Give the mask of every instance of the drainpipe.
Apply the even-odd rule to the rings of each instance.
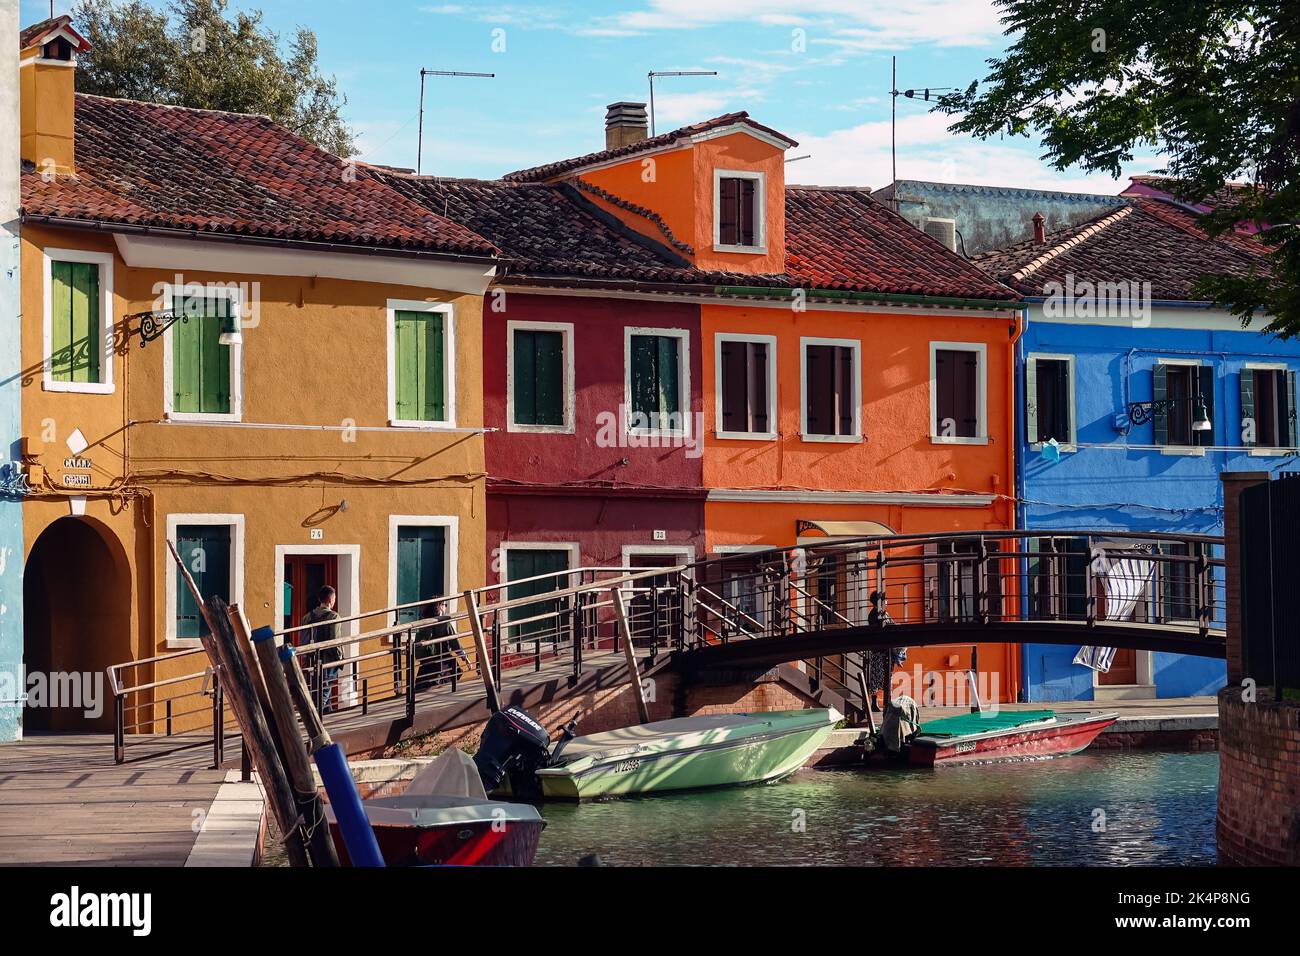
[[[1021,339],[1030,319],[1030,310],[1023,306],[1015,315],[1011,329],[1010,361],[1008,371],[1011,386],[1008,390],[1011,400],[1010,414],[1011,432],[1008,444],[1008,472],[1011,477],[1011,495],[1007,502],[1011,518],[1009,527],[1018,528],[1027,527],[1027,521],[1021,513],[1023,493],[1021,455],[1016,454],[1021,444],[1021,429],[1024,423],[1024,416],[1018,413],[1024,406],[1021,391],[1021,378],[1018,374]],[[1014,697],[1023,704],[1026,695],[1026,681],[1023,674],[1024,666],[1024,644],[1016,644],[1015,649],[1015,668],[1018,687]],[[1019,594],[1018,600],[1023,600],[1023,594]]]

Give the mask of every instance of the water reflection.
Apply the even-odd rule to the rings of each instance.
[[[778,785],[583,804],[547,804],[542,810],[548,821],[537,857],[537,865],[569,865],[595,851],[610,865],[1210,865],[1215,862],[1214,831],[1218,754],[1096,751],[1054,760],[925,771],[893,770],[805,771]]]

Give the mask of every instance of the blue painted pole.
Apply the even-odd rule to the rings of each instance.
[[[332,741],[311,701],[311,696],[293,647],[286,644],[280,648],[278,653],[291,693],[295,699],[311,742],[311,749],[352,866],[357,867],[385,867],[384,861],[345,756],[339,746]]]

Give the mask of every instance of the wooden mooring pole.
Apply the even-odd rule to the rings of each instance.
[[[622,590],[616,587],[610,590],[625,659],[629,672],[629,678],[632,685],[640,721],[644,724],[651,720],[644,687],[641,680],[632,642],[632,635]]]

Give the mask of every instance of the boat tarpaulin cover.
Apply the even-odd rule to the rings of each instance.
[[[1105,590],[1105,620],[1124,620],[1131,616],[1139,600],[1146,594],[1156,565],[1144,550],[1142,560],[1126,557],[1114,559],[1100,574]],[[1084,645],[1075,656],[1073,662],[1103,673],[1109,672],[1115,653],[1115,648]]]
[[[920,728],[919,734],[929,736],[962,736],[1012,728],[1027,724],[1050,720],[1057,716],[1054,710],[1032,710],[1018,711],[1000,710],[958,715],[926,722]]]

